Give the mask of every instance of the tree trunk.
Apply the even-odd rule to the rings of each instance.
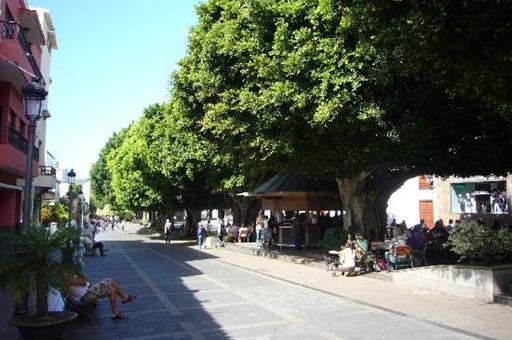
[[[337,178],[338,190],[339,190],[344,212],[343,217],[343,228],[346,230],[351,227],[357,227],[360,231],[364,233],[364,224],[365,198],[365,193],[366,179],[369,175],[366,173],[361,173],[360,175],[344,179]]]
[[[201,218],[201,210],[197,209],[189,209],[187,210],[186,211],[187,215],[184,233],[189,236],[194,236],[197,231],[197,225]]]
[[[47,301],[48,295],[48,286],[44,279],[44,274],[37,274],[36,277],[36,302],[37,314],[40,315],[44,315],[48,313],[48,305]]]
[[[245,216],[245,224],[246,226],[252,224],[250,223],[255,223],[258,213],[261,208],[261,200],[257,199],[251,198],[248,205]]]
[[[242,225],[247,226],[255,220],[258,212],[260,208],[261,204],[259,199],[254,197],[249,197],[239,196],[233,197],[225,194],[224,198],[225,204],[230,208],[233,215],[233,224],[240,226]]]
[[[343,222],[345,230],[352,226],[356,226],[365,236],[371,240],[379,240],[383,239],[384,227],[387,221],[387,215],[386,211],[388,201],[391,195],[408,179],[418,175],[419,171],[414,169],[408,169],[400,171],[391,171],[383,167],[377,169],[370,173],[364,172],[356,176],[349,178],[336,178],[344,211]]]

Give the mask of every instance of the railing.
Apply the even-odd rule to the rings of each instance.
[[[17,149],[21,151],[27,155],[28,149],[28,141],[17,131],[11,126],[0,125],[0,143],[9,144],[13,145]],[[34,146],[33,153],[33,160],[39,161],[39,149]],[[7,135],[7,139],[6,141],[5,135]]]
[[[0,39],[13,39],[15,34],[16,24],[18,24],[14,21],[8,21],[0,20]]]
[[[47,175],[49,176],[56,177],[56,169],[50,166],[39,166],[40,174],[41,175]]]
[[[7,144],[8,142],[8,126],[4,125],[0,125],[0,144]]]
[[[18,32],[18,42],[19,40],[21,46],[24,51],[28,61],[31,66],[31,67],[35,74],[39,79],[43,79],[42,74],[30,48],[30,44],[27,41],[24,34],[22,29],[21,28]]]
[[[8,129],[8,142],[16,148],[26,154],[28,149],[28,141],[17,131],[12,127],[10,126]]]

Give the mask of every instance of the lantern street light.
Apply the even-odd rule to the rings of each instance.
[[[71,224],[71,218],[72,202],[71,189],[71,185],[75,182],[76,174],[72,168],[67,174],[67,181],[69,185],[68,188],[68,197],[69,201],[68,212],[68,226],[72,225]]]
[[[78,196],[80,204],[80,226],[83,231],[83,200],[84,196],[83,195],[82,187],[81,185],[78,191]]]
[[[24,193],[23,210],[23,229],[26,230],[30,228],[30,224],[32,207],[32,178],[34,141],[37,122],[41,117],[42,104],[48,93],[42,84],[40,84],[37,78],[34,78],[31,83],[23,87],[21,91],[24,100],[25,116],[28,121],[28,144]]]

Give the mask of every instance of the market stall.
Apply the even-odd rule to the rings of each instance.
[[[303,246],[308,246],[317,244],[321,237],[321,212],[326,211],[341,211],[341,203],[335,181],[330,181],[308,178],[293,171],[287,171],[287,172],[276,175],[258,187],[251,195],[260,197],[262,209],[271,211],[279,214],[276,219],[278,224],[278,246],[294,245],[294,228],[298,229],[297,225],[293,225],[298,212],[301,220],[301,226],[302,242]]]

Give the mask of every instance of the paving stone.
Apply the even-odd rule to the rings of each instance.
[[[128,320],[111,320],[108,300],[102,300],[97,309],[98,324],[93,326],[86,323],[74,323],[64,339],[145,339],[189,339],[193,338],[220,339],[340,339],[454,339],[467,337],[463,334],[429,322],[377,308],[315,290],[268,277],[269,273],[287,279],[286,273],[295,278],[303,266],[283,262],[282,273],[275,273],[272,260],[260,257],[254,263],[240,256],[235,263],[250,269],[244,269],[221,262],[219,256],[182,245],[174,244],[166,247],[163,243],[141,243],[147,238],[134,232],[113,231],[101,234],[111,251],[106,262],[100,257],[87,259],[86,270],[93,278],[100,278],[110,270],[122,286],[141,295],[138,299],[127,305],[119,305],[122,310],[131,316]],[[343,286],[345,278],[335,281],[324,272],[308,266],[307,270],[316,270],[318,281]],[[118,239],[113,242],[106,239]]]

